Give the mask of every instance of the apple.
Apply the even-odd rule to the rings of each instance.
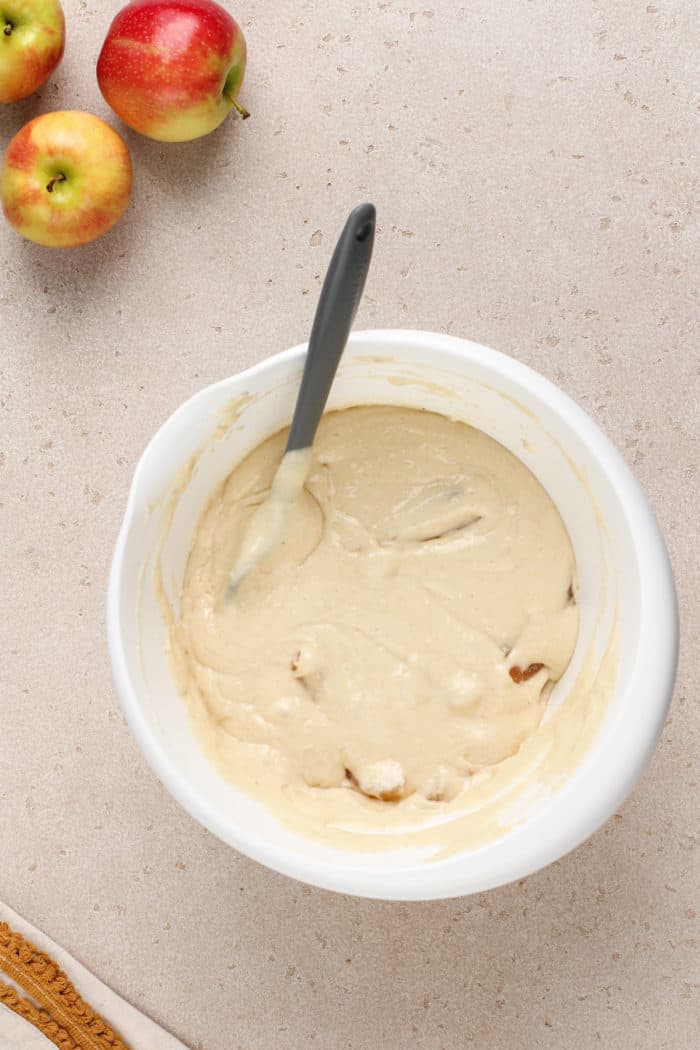
[[[244,119],[250,114],[236,99],[246,66],[246,43],[241,29],[229,13],[212,0],[134,0],[117,14],[110,27],[97,63],[97,79],[104,98],[118,116],[132,129],[158,141],[188,141],[207,134],[219,126],[233,107]]]
[[[119,135],[103,121],[92,114],[74,111],[58,111],[34,118],[14,136],[7,147],[0,177],[0,197],[5,215],[11,225],[26,238],[40,244],[55,247],[74,247],[94,240],[112,228],[126,209],[131,195],[132,171],[128,149]]]
[[[43,84],[56,68],[62,58],[65,42],[65,25],[62,7],[58,0],[0,0],[0,103],[11,103],[31,95]]]

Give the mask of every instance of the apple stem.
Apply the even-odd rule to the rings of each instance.
[[[11,22],[7,21],[4,27],[3,31],[4,35],[8,36],[8,38],[12,34],[14,27]]]
[[[250,113],[230,92],[224,92],[225,97],[229,100],[241,117],[244,120],[250,117]]]
[[[66,177],[63,173],[58,173],[52,177],[46,187],[47,191],[51,193],[53,192],[54,186],[58,183],[65,181]]]

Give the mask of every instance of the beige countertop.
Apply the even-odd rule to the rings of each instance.
[[[251,64],[241,97],[254,115],[191,145],[165,146],[126,132],[135,167],[134,203],[113,234],[87,248],[61,254],[23,242],[4,225],[0,231],[0,591],[0,742],[1,898],[63,944],[106,981],[199,1050],[404,1050],[583,1048],[682,1050],[697,1045],[698,1023],[698,555],[698,317],[696,116],[698,34],[689,0],[403,2],[238,0],[233,8],[247,33]],[[365,197],[377,202],[380,228],[359,326],[423,327],[468,336],[512,354],[555,380],[600,422],[633,466],[660,518],[677,574],[684,638],[675,701],[657,753],[643,781],[612,821],[574,853],[519,885],[456,901],[407,906],[356,900],[305,888],[240,857],[193,822],[156,781],[123,722],[109,673],[103,611],[108,566],[135,461],[157,425],[194,390],[306,337],[328,253],[349,207]],[[110,118],[92,68],[118,0],[66,0],[69,40],[65,62],[39,96],[0,112],[1,143],[36,112],[80,107]]]

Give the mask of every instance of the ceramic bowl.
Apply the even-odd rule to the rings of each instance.
[[[114,676],[125,715],[148,762],[169,791],[195,819],[236,849],[275,870],[317,886],[363,896],[392,899],[430,899],[475,893],[528,875],[574,848],[610,817],[638,780],[656,745],[672,695],[677,658],[678,627],[674,583],[664,542],[642,490],[619,453],[588,415],[554,384],[510,357],[465,340],[432,333],[387,330],[352,334],[332,391],[329,409],[376,403],[420,407],[460,419],[487,432],[521,458],[542,483],[559,508],[573,543],[579,574],[580,633],[572,664],[549,700],[553,707],[566,701],[566,693],[587,653],[600,661],[614,633],[618,643],[615,683],[600,728],[583,760],[557,791],[525,811],[516,827],[504,827],[502,836],[476,849],[464,849],[443,860],[431,860],[412,848],[370,853],[342,850],[300,836],[281,825],[270,811],[222,778],[201,751],[169,673],[165,648],[166,633],[152,581],[159,545],[166,587],[176,603],[195,524],[212,490],[253,447],[290,422],[306,349],[298,346],[203,390],[182,405],[156,433],[137,465],[111,568],[107,614],[109,646]]]

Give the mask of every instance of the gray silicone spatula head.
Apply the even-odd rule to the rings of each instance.
[[[366,203],[355,208],[351,213],[339,238],[323,284],[312,328],[304,370],[287,445],[287,452],[311,446],[328,398],[329,392],[363,292],[371,258],[375,232],[376,210],[372,204]]]

